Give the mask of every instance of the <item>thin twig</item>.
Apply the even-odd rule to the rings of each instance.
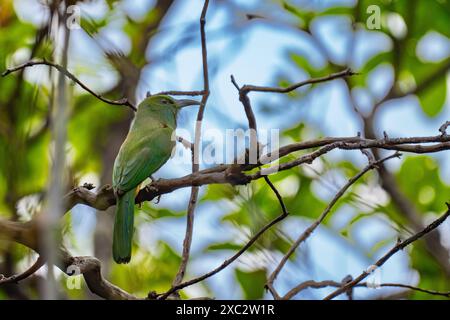
[[[447,203],[448,210],[440,217],[427,226],[419,232],[408,238],[406,240],[400,241],[389,251],[374,263],[372,267],[380,267],[392,256],[396,253],[415,241],[437,228],[441,223],[445,221],[450,214],[450,204]],[[330,300],[358,284],[360,282],[368,276],[373,269],[374,268],[369,268],[372,270],[365,270],[357,277],[355,279],[344,286],[336,290],[324,298],[324,300]]]
[[[287,217],[289,214],[286,207],[281,195],[277,189],[270,180],[268,176],[264,176],[264,179],[265,181],[269,186],[272,190],[276,196],[278,200],[282,210],[284,217]],[[277,300],[279,298],[279,294],[278,293],[273,286],[269,285],[266,286],[266,287]]]
[[[436,136],[416,137],[386,138],[378,139],[362,138],[357,136],[355,137],[328,137],[316,140],[312,140],[295,143],[284,146],[279,149],[278,152],[281,157],[293,152],[323,146],[337,142],[346,142],[342,145],[342,149],[355,149],[376,148],[389,149],[408,152],[421,153],[426,146],[418,145],[420,146],[412,146],[413,144],[430,143],[443,143],[450,142],[450,136],[441,134]],[[400,146],[398,145],[406,145],[410,147],[405,150],[399,150]],[[433,152],[432,148],[425,151],[428,152]],[[445,145],[439,144],[438,147],[445,147]]]
[[[397,153],[396,153],[378,161],[369,163],[368,165],[357,174],[348,180],[346,184],[339,190],[325,209],[317,219],[301,234],[283,257],[275,269],[271,274],[268,279],[266,284],[268,288],[273,288],[273,284],[276,278],[279,274],[286,263],[291,256],[297,249],[315,230],[322,222],[325,219],[339,199],[343,196],[350,186],[351,186],[357,181],[365,174],[369,171],[377,167],[377,165],[392,158],[401,156]]]
[[[264,86],[244,85],[240,90],[244,92],[252,92],[250,91],[259,92],[285,93],[291,92],[296,89],[309,84],[313,84],[333,80],[339,78],[355,75],[359,74],[354,72],[349,68],[348,69],[332,74],[322,77],[309,79],[292,85],[288,87],[284,88],[280,88]]]
[[[205,93],[204,89],[199,91],[163,91],[156,94],[159,95],[165,95],[182,96],[203,96]]]
[[[30,268],[21,273],[20,274],[2,278],[1,276],[0,279],[0,285],[10,283],[18,283],[32,275],[40,269],[45,263],[46,262],[42,255],[40,255]]]
[[[265,176],[264,179],[265,181],[274,193],[275,194],[277,198],[283,213],[288,216],[288,212],[285,204],[283,200],[281,195],[277,189],[270,180],[268,176]]]
[[[250,100],[248,96],[248,91],[244,90],[240,88],[235,79],[233,75],[231,75],[231,81],[237,89],[239,93],[239,99],[243,105],[246,116],[248,120],[248,124],[250,132],[250,152],[249,156],[256,156],[256,159],[248,159],[255,161],[259,156],[259,149],[257,133],[257,125],[256,118],[253,111]]]
[[[314,288],[318,289],[328,287],[340,287],[343,285],[339,282],[334,281],[330,280],[319,281],[309,280],[308,280],[301,283],[290,290],[281,298],[284,300],[289,300],[302,291],[309,288]]]
[[[74,75],[62,66],[55,63],[44,60],[42,61],[29,61],[21,65],[5,70],[0,76],[4,77],[11,73],[30,67],[37,65],[46,65],[54,68],[76,83],[89,93],[94,96],[98,99],[108,104],[113,105],[121,105],[126,106],[130,108],[134,111],[138,109],[126,98],[118,100],[112,100],[105,98],[98,94],[93,91],[84,84]]]
[[[284,212],[268,223],[255,234],[238,252],[226,260],[219,266],[207,273],[203,275],[185,282],[181,283],[175,287],[173,287],[165,293],[160,295],[159,299],[164,299],[174,292],[204,280],[216,274],[224,269],[237,259],[251,247],[258,239],[258,238],[274,225],[283,220],[287,216]]]
[[[450,291],[446,292],[434,291],[435,290],[424,289],[419,287],[408,285],[396,283],[382,283],[378,285],[380,286],[378,287],[396,287],[409,289],[414,291],[418,291],[424,293],[426,293],[432,295],[443,296],[449,298],[450,298]],[[363,282],[364,283],[360,283],[356,286],[361,287],[367,287],[367,283]]]
[[[280,194],[276,188],[269,179],[270,178],[266,177],[266,181],[275,194],[281,206],[282,212],[279,216],[271,221],[258,231],[238,252],[231,257],[224,261],[221,265],[207,273],[203,275],[188,281],[181,283],[176,286],[174,286],[166,292],[162,294],[157,298],[161,299],[165,299],[175,292],[186,287],[194,284],[204,280],[216,274],[224,269],[237,259],[251,247],[258,239],[262,234],[269,229],[274,225],[286,218],[289,214],[287,210],[283,200]]]
[[[201,46],[202,50],[202,61],[204,86],[202,98],[197,116],[195,131],[195,136],[194,143],[191,148],[192,154],[192,173],[194,174],[199,171],[199,148],[201,136],[201,129],[205,107],[209,96],[209,79],[207,55],[206,36],[205,30],[206,20],[206,15],[208,8],[209,0],[205,0],[201,14],[200,19]],[[187,212],[187,220],[185,237],[183,243],[182,259],[177,274],[172,283],[172,288],[174,288],[181,283],[184,277],[189,259],[194,225],[194,214],[199,190],[198,186],[192,186]],[[177,292],[174,289],[171,293]]]
[[[443,136],[447,135],[446,129],[447,131],[447,129],[450,125],[450,121],[446,121],[445,123],[440,126],[439,131]]]
[[[342,287],[342,283],[330,280],[320,281],[309,280],[299,284],[288,292],[283,298],[285,300],[289,300],[302,291],[309,288],[314,288],[316,289],[328,287],[334,287],[338,288]],[[425,289],[415,286],[397,283],[381,283],[376,287],[391,287],[404,288],[415,291],[426,293],[432,295],[442,296],[450,298],[450,291],[446,292],[443,292]],[[354,286],[357,287],[365,287],[370,288],[366,282],[361,282]]]

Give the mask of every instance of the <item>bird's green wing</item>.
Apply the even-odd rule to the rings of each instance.
[[[114,166],[113,179],[113,185],[116,190],[127,191],[135,188],[148,177],[162,166],[170,157],[174,142],[171,141],[172,129],[168,128],[158,128],[158,129],[148,133],[144,139],[140,139],[137,143],[134,143],[132,134],[129,139],[120,151]]]

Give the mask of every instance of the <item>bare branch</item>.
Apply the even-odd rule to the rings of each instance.
[[[375,162],[371,162],[362,170],[357,174],[347,181],[347,182],[336,194],[321,214],[298,238],[283,257],[273,272],[272,272],[267,281],[267,288],[273,288],[273,284],[275,280],[290,257],[297,249],[315,230],[322,222],[325,219],[339,199],[343,196],[350,186],[351,186],[357,181],[365,174],[369,171],[377,167],[377,165],[383,162],[395,157],[399,157],[398,152],[385,158]]]
[[[2,277],[4,276],[0,275],[0,285],[10,283],[18,283],[23,280],[34,274],[36,272],[44,265],[46,261],[45,260],[42,256],[39,256],[38,258],[32,266],[20,274],[7,277]]]
[[[201,136],[201,130],[204,112],[209,95],[209,79],[207,55],[206,36],[205,30],[206,20],[206,15],[208,8],[209,0],[205,0],[201,14],[200,19],[201,46],[202,50],[202,57],[203,77],[204,85],[202,98],[197,116],[195,132],[194,144],[191,149],[192,153],[192,170],[193,174],[199,171],[199,148]],[[192,186],[190,198],[187,211],[187,220],[185,237],[183,243],[182,261],[181,261],[179,269],[175,278],[172,284],[172,288],[176,287],[183,280],[186,270],[190,254],[190,249],[192,241],[194,222],[194,214],[199,191],[199,186]]]
[[[442,296],[450,298],[450,291],[446,292],[442,292],[426,289],[421,288],[419,287],[408,285],[396,283],[383,283],[378,286],[383,287],[394,287],[405,288],[411,290],[429,294],[432,295]],[[358,286],[366,286],[367,288],[367,283],[364,282],[357,285]]]
[[[95,294],[105,299],[137,299],[137,298],[105,280],[101,273],[101,265],[99,260],[93,257],[72,257],[64,247],[60,247],[57,253],[58,257],[57,262],[57,266],[60,270],[69,275],[77,275],[82,274],[90,290]],[[27,222],[19,222],[0,219],[0,236],[9,240],[15,241],[24,245],[38,253],[40,256],[33,266],[23,273],[15,277],[7,278],[6,282],[19,281],[24,279],[38,270],[44,261],[41,254],[42,249],[38,238],[37,225],[34,220]],[[4,278],[0,283],[5,280]]]
[[[276,196],[278,200],[283,213],[287,216],[289,214],[287,210],[286,206],[283,200],[281,195],[277,189],[270,180],[268,176],[265,176],[264,179],[265,181],[274,193]]]
[[[2,73],[2,77],[6,76],[11,73],[16,72],[23,69],[37,65],[46,65],[54,68],[79,85],[85,90],[89,93],[94,96],[98,99],[108,104],[113,105],[121,105],[126,106],[130,108],[134,111],[138,109],[126,98],[118,100],[112,100],[105,98],[98,94],[93,91],[84,84],[74,75],[62,66],[55,63],[44,60],[42,61],[29,61],[21,65],[6,70]]]
[[[355,137],[329,137],[316,140],[313,140],[290,144],[279,149],[279,155],[281,157],[293,152],[328,145],[337,142],[344,142],[340,148],[349,150],[353,149],[379,148],[388,150],[392,150],[416,153],[429,152],[433,151],[437,152],[450,147],[446,142],[450,142],[450,137],[443,135],[436,135],[438,136],[415,137],[392,138],[374,139]],[[443,143],[438,145],[437,145],[432,149],[424,150],[424,146],[414,148],[409,145],[414,144],[424,144],[427,143]],[[406,146],[406,149],[401,149]],[[407,145],[405,146],[399,146],[401,145]]]
[[[320,281],[309,280],[299,284],[288,292],[282,299],[288,300],[292,298],[299,293],[304,290],[310,288],[316,288],[314,289],[329,287],[334,287],[338,288],[342,287],[342,283],[330,280]],[[420,288],[415,286],[397,283],[382,283],[377,286],[380,287],[390,287],[405,288],[411,290],[429,294],[434,295],[446,297],[450,298],[450,292],[442,292]],[[357,287],[365,287],[370,288],[366,282],[361,282],[354,286]]]
[[[304,163],[308,163],[332,150],[339,148],[347,150],[352,150],[370,148],[376,147],[381,148],[388,148],[394,150],[405,150],[405,144],[422,143],[430,143],[435,142],[434,149],[450,150],[450,136],[439,136],[400,138],[378,139],[363,139],[358,137],[326,138],[296,143],[281,147],[278,151],[280,158],[294,152],[317,147],[323,147],[315,151],[299,157],[295,160],[280,165],[278,171],[282,171]],[[215,167],[199,171],[182,177],[171,179],[160,179],[151,183],[144,188],[140,190],[136,198],[136,203],[141,203],[145,201],[150,201],[159,195],[166,194],[178,189],[182,188],[212,184],[221,184],[228,183],[234,185],[245,184],[249,182],[263,177],[268,174],[278,172],[269,168],[250,175],[245,175],[242,171],[257,168],[259,164],[252,165],[219,165]],[[116,203],[112,188],[108,185],[103,186],[95,193],[90,190],[94,187],[87,185],[80,187],[76,187],[65,196],[66,206],[66,210],[70,210],[75,204],[84,204],[100,210],[105,210]],[[417,151],[418,148],[407,148],[411,152]],[[419,145],[422,148],[427,147]]]
[[[381,267],[391,257],[396,253],[415,241],[437,228],[441,223],[445,221],[450,214],[450,206],[447,202],[448,210],[440,217],[424,228],[424,229],[408,238],[402,241],[400,241],[389,251],[374,263],[374,266]],[[364,279],[371,273],[366,270],[364,270],[361,274],[352,281],[338,289],[324,298],[324,300],[330,300],[356,285]]]
[[[280,194],[276,188],[269,179],[268,177],[265,177],[265,180],[269,186],[275,194],[281,206],[282,212],[278,217],[271,221],[258,231],[237,253],[228,259],[224,261],[221,265],[207,273],[201,276],[185,282],[181,283],[162,294],[157,298],[161,299],[165,299],[169,296],[174,292],[183,288],[194,284],[204,280],[216,274],[224,269],[237,259],[250,248],[257,239],[269,229],[274,225],[286,218],[289,214],[287,210],[283,200]]]
[[[259,149],[257,133],[257,125],[256,118],[253,111],[250,100],[248,96],[248,92],[239,87],[233,75],[231,75],[231,81],[238,91],[239,95],[239,99],[243,105],[246,116],[248,120],[248,124],[250,132],[250,150],[257,150],[256,156],[259,157]],[[255,154],[253,151],[251,154]]]
[[[276,196],[278,200],[283,214],[286,218],[289,214],[280,193],[270,180],[268,176],[264,176],[265,181],[269,186],[272,190]],[[279,299],[279,295],[278,293],[272,285],[266,285],[266,287],[276,299]]]
[[[135,300],[139,299],[120,288],[112,284],[102,277],[100,261],[96,258],[88,256],[76,257],[71,257],[69,256],[64,259],[64,262],[66,269],[61,271],[67,272],[67,270],[78,270],[83,276],[90,291],[95,294],[105,299],[112,300]]]
[[[181,283],[175,287],[173,287],[169,290],[159,296],[159,299],[165,299],[171,294],[176,291],[204,280],[216,274],[224,269],[237,259],[251,247],[258,239],[264,233],[273,226],[284,219],[288,215],[284,212],[268,223],[255,234],[238,252],[226,260],[219,266],[207,273],[203,275],[188,281]]]
[[[439,129],[439,133],[440,131],[443,136],[447,135],[446,129],[447,131],[447,129],[450,125],[450,121],[446,121]]]
[[[199,91],[163,91],[156,94],[159,95],[165,95],[182,96],[203,96],[205,93],[204,89]]]
[[[231,80],[233,84],[237,89],[239,93],[239,99],[241,102],[243,104],[247,119],[248,119],[249,129],[254,130],[256,133],[257,129],[257,125],[255,116],[252,109],[250,101],[248,97],[248,92],[250,91],[244,90],[245,85],[243,88],[239,87],[233,75],[231,75]]]
[[[287,300],[291,299],[296,295],[302,291],[309,288],[316,288],[316,289],[328,287],[340,287],[343,285],[339,282],[338,282],[330,280],[319,281],[319,282],[313,280],[309,280],[301,283],[293,288],[285,294],[282,298],[283,300]]]
[[[306,85],[329,81],[335,79],[359,74],[354,72],[349,68],[348,69],[332,74],[323,77],[310,79],[297,83],[285,88],[281,88],[262,86],[248,85],[244,85],[240,90],[244,92],[252,92],[250,91],[259,92],[285,93],[290,92],[301,87]]]

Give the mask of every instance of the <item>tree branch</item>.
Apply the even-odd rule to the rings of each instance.
[[[204,280],[216,274],[224,269],[237,259],[251,247],[258,239],[264,233],[273,226],[287,217],[288,213],[283,211],[280,215],[268,223],[262,228],[235,254],[226,260],[220,265],[206,274],[182,283],[172,288],[159,296],[159,299],[165,299],[171,294],[176,291]]]
[[[314,288],[316,289],[328,287],[335,287],[339,288],[342,287],[342,283],[330,280],[320,281],[309,280],[299,284],[288,292],[283,298],[285,300],[289,300],[302,291],[309,288]],[[442,292],[420,288],[415,286],[397,283],[382,283],[377,286],[380,287],[390,287],[405,288],[411,290],[429,294],[434,295],[450,298],[450,292]],[[357,287],[365,287],[369,288],[368,283],[362,282],[354,286]]]
[[[204,90],[200,90],[198,91],[163,91],[156,94],[159,95],[165,95],[182,96],[202,96],[206,93]]]
[[[72,257],[62,245],[58,250],[57,267],[62,271],[70,276],[82,274],[91,292],[105,299],[137,299],[137,298],[107,281],[103,277],[101,273],[101,265],[99,260],[93,257]],[[32,220],[28,222],[16,222],[0,219],[0,236],[9,240],[15,241],[22,244],[38,253],[40,256],[33,266],[23,273],[17,276],[0,280],[0,284],[4,281],[9,282],[22,280],[37,271],[43,263],[44,258],[42,258],[40,242],[38,236],[38,230],[36,221]]]
[[[134,111],[138,109],[126,98],[118,100],[112,100],[105,98],[98,94],[93,91],[84,84],[74,75],[62,66],[55,63],[43,60],[44,61],[29,61],[21,65],[17,66],[13,68],[6,69],[1,75],[3,78],[11,73],[16,72],[23,69],[37,65],[46,65],[54,68],[76,83],[80,86],[86,91],[98,99],[108,104],[113,105],[121,105],[126,106],[130,108]]]
[[[250,132],[250,155],[256,155],[256,157],[259,157],[259,147],[257,133],[257,125],[256,118],[252,109],[250,100],[248,96],[248,92],[239,87],[233,75],[231,75],[231,81],[238,91],[239,95],[239,99],[243,105],[246,116],[248,120],[248,124]],[[254,152],[256,149],[256,153]]]
[[[110,300],[134,300],[139,299],[133,295],[132,295],[103,278],[101,271],[101,263],[97,258],[88,256],[74,257],[67,256],[64,260],[65,270],[61,270],[67,273],[67,270],[78,270],[83,276],[90,291],[102,298]]]
[[[386,161],[395,157],[399,157],[401,154],[396,153],[377,161],[371,162],[362,170],[357,174],[348,180],[346,184],[340,189],[329,203],[325,209],[317,219],[301,234],[283,257],[275,269],[270,275],[267,281],[266,285],[271,292],[275,291],[273,285],[274,281],[281,271],[290,257],[297,249],[315,230],[322,222],[325,219],[339,199],[343,196],[348,189],[365,174],[369,171],[376,168],[380,164]]]
[[[440,217],[424,228],[424,229],[408,238],[402,241],[400,241],[389,251],[379,259],[375,262],[373,266],[377,267],[381,267],[391,257],[396,253],[415,241],[434,230],[443,222],[447,219],[450,214],[450,204],[447,203],[448,210]],[[333,292],[324,298],[324,300],[330,300],[358,284],[370,274],[366,269],[360,275],[350,282],[338,289]]]
[[[3,277],[3,275],[0,275],[0,285],[10,283],[18,283],[23,280],[34,274],[36,272],[44,265],[46,261],[45,260],[42,256],[39,256],[38,258],[32,266],[20,274],[7,277]]]
[[[446,292],[442,292],[426,289],[424,289],[419,287],[408,285],[396,283],[383,283],[378,286],[383,287],[394,287],[405,288],[411,290],[429,294],[432,295],[443,296],[449,298],[450,298],[450,291]],[[367,283],[364,283],[364,282],[357,285],[359,287],[366,286],[367,288]]]
[[[244,85],[240,90],[247,93],[252,91],[257,92],[285,93],[287,93],[306,85],[323,82],[354,75],[359,74],[354,72],[349,68],[348,69],[332,74],[322,77],[309,79],[292,85],[288,87],[284,88],[280,88],[264,86]]]
[[[194,143],[191,147],[192,155],[192,173],[194,174],[199,171],[199,149],[201,137],[201,130],[204,112],[209,95],[209,80],[207,54],[206,37],[205,29],[206,21],[206,15],[208,8],[209,0],[205,0],[201,14],[200,19],[201,46],[202,50],[202,59],[203,77],[204,85],[202,98],[197,116]],[[186,270],[190,254],[194,223],[194,214],[199,191],[199,186],[192,186],[190,198],[187,211],[187,220],[185,237],[183,243],[182,259],[177,274],[174,279],[172,284],[172,288],[176,287],[183,280]]]
[[[295,152],[318,147],[322,148],[299,157],[295,160],[280,165],[277,171],[282,171],[304,163],[308,163],[332,150],[339,148],[346,150],[354,150],[372,148],[379,148],[413,152],[422,151],[425,146],[404,147],[417,143],[437,143],[432,147],[436,150],[450,150],[450,136],[437,135],[439,136],[401,138],[365,139],[358,137],[326,138],[296,143],[281,147],[278,151],[279,158]],[[172,179],[160,179],[151,183],[144,188],[140,190],[135,200],[137,204],[146,201],[151,201],[156,197],[173,191],[182,188],[212,184],[221,184],[228,183],[233,185],[246,184],[253,180],[260,179],[268,174],[278,172],[273,169],[263,169],[253,174],[247,175],[243,171],[255,168],[260,164],[245,165],[230,165],[226,164],[203,170],[181,177]],[[96,193],[92,192],[93,186],[86,184],[72,190],[65,196],[66,210],[70,209],[77,204],[84,204],[100,210],[105,210],[116,203],[112,188],[108,185],[101,187]]]

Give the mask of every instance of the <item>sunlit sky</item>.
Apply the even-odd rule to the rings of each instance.
[[[245,128],[247,122],[235,88],[230,83],[230,74],[234,75],[239,84],[276,85],[280,76],[295,83],[309,76],[295,67],[289,57],[290,51],[303,55],[315,66],[323,66],[326,60],[319,49],[312,44],[307,34],[294,28],[295,21],[278,6],[270,1],[252,1],[240,0],[231,2],[248,12],[263,15],[266,19],[247,20],[244,15],[238,16],[222,2],[212,1],[207,18],[207,31],[209,62],[211,69],[211,95],[206,109],[204,128],[224,129],[239,127]],[[187,28],[199,19],[202,1],[177,1],[160,27],[161,31],[153,38],[146,52],[147,59],[155,62],[145,69],[138,88],[137,101],[142,100],[148,90],[153,93],[166,90],[196,90],[202,88],[201,65],[201,52],[198,28]],[[381,240],[396,234],[382,217],[378,219],[363,219],[352,229],[352,236],[360,251],[325,228],[320,228],[303,249],[296,262],[289,265],[278,281],[278,287],[283,291],[296,282],[313,278],[317,280],[331,279],[339,280],[348,274],[357,275],[373,262],[364,253]],[[301,121],[307,122],[318,133],[331,136],[354,136],[361,128],[361,124],[349,104],[346,89],[342,79],[322,84],[299,103],[294,103],[283,95],[258,93],[251,96],[260,130],[288,128]],[[138,21],[154,2],[143,0],[135,1],[127,0],[122,2],[111,17],[109,23],[94,40],[80,30],[72,30],[69,58],[69,67],[90,87],[98,91],[106,90],[114,85],[117,77],[108,66],[101,47],[128,53],[131,43],[122,29],[125,13]],[[219,219],[234,206],[224,201],[222,205],[203,203],[198,206],[193,244],[193,259],[189,267],[190,274],[200,274],[209,270],[232,252],[203,253],[203,249],[209,244],[234,239],[245,239],[242,234]],[[376,120],[377,133],[385,131],[391,136],[435,135],[440,125],[450,118],[450,110],[447,95],[447,105],[437,118],[426,118],[416,97],[407,97],[396,102],[396,108],[384,108]],[[312,26],[313,33],[317,35],[333,61],[341,62],[346,60],[350,26],[350,20],[335,17],[317,19]],[[141,244],[150,250],[155,250],[156,242],[162,239],[180,252],[185,228],[184,219],[165,218],[144,224],[138,233]],[[357,32],[353,67],[356,71],[367,59],[380,52],[391,50],[391,40],[380,32],[363,30]],[[369,92],[363,88],[354,93],[361,110],[367,110],[371,103],[371,95],[377,99],[383,98],[392,82],[392,68],[381,64],[369,77]],[[79,206],[73,209],[74,232],[80,244],[76,254],[92,254],[92,235],[96,217],[87,207]],[[417,275],[408,268],[408,255],[400,251],[384,265],[381,272],[383,282],[417,283]],[[422,59],[434,61],[443,59],[450,54],[450,40],[435,32],[431,32],[419,43],[418,54]],[[232,266],[207,281],[217,298],[242,297],[241,290],[235,281],[229,281],[234,275]],[[47,18],[36,0],[16,0],[14,4],[20,18],[38,25]],[[188,203],[189,189],[184,189],[163,196],[159,205],[182,211]],[[92,18],[103,18],[108,11],[105,1],[98,0],[82,5],[82,13]],[[190,173],[190,164],[173,166],[170,161],[154,176],[167,178]],[[354,207],[344,206],[333,214],[332,225],[338,231],[357,211]],[[308,221],[290,217],[283,224],[288,235],[294,239],[307,225]],[[358,192],[372,204],[387,201],[382,190],[374,185]],[[360,153],[335,151],[329,159],[351,159],[360,166],[366,161]],[[245,269],[251,269],[266,258],[263,254],[257,257],[247,255],[233,265]],[[182,111],[180,126],[193,132],[196,108]],[[318,1],[293,1],[306,7],[322,9],[332,3],[345,3],[351,6],[355,1]],[[331,183],[326,187],[314,183],[315,191],[325,200],[330,199],[337,188]],[[46,81],[44,67],[26,71],[27,79],[39,82]],[[330,289],[322,289],[303,293],[301,297],[323,297]],[[441,165],[443,179],[450,184],[450,165]],[[379,294],[382,289],[376,292],[365,289],[356,289],[356,294],[364,295]],[[442,164],[450,159],[447,151],[435,156]],[[204,293],[199,285],[186,290],[195,296]],[[331,173],[330,177],[324,176],[321,180],[342,182],[342,178]],[[279,106],[279,112],[264,113],[266,105]],[[400,32],[404,27],[394,19],[390,26]],[[194,37],[188,45],[180,45],[182,37]],[[12,62],[17,63],[26,55],[18,53]],[[394,170],[401,162],[397,160],[388,163]],[[376,252],[375,257],[384,253],[389,244]],[[450,223],[441,228],[450,234]]]

